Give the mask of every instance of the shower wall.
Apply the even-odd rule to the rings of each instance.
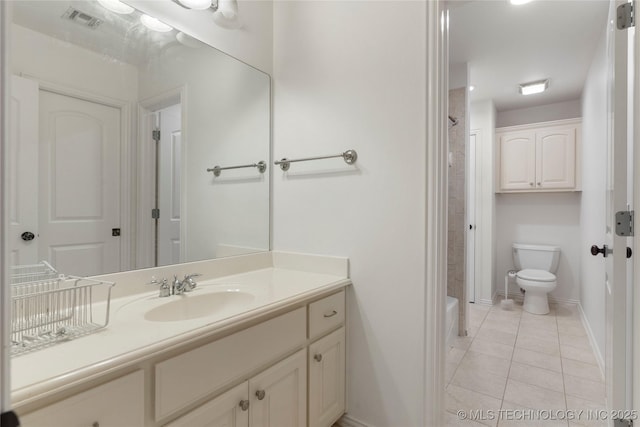
[[[466,230],[465,217],[465,202],[466,137],[468,133],[466,119],[466,88],[460,88],[449,91],[449,115],[457,120],[457,124],[453,126],[449,120],[449,142],[450,160],[448,174],[448,276],[447,291],[448,295],[457,298],[459,302],[459,335],[465,335],[466,315],[466,287],[465,268],[466,264],[465,249]]]

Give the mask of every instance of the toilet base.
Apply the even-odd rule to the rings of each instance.
[[[543,291],[541,292],[537,292],[526,288],[523,305],[523,310],[531,314],[544,315],[548,314],[550,310],[549,309],[548,301],[547,292]]]

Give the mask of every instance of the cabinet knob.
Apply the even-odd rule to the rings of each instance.
[[[97,421],[92,423],[92,427],[100,427],[99,421],[98,423]]]
[[[532,186],[535,184],[532,182],[530,182],[529,185]]]
[[[266,394],[264,390],[257,390],[255,394],[258,400],[262,400],[264,399]]]
[[[318,362],[322,361],[322,354],[315,354],[314,356],[314,360],[318,361]]]
[[[539,182],[538,181],[537,186],[541,186],[541,182]]]
[[[249,407],[249,400],[241,400],[239,404],[239,405],[242,410],[243,411],[247,411]]]

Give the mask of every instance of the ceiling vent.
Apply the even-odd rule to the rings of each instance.
[[[77,9],[73,7],[69,7],[65,13],[63,14],[62,18],[68,19],[81,25],[87,27],[91,29],[95,29],[102,24],[103,21],[99,19]]]

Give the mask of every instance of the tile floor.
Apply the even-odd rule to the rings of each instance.
[[[468,304],[469,325],[467,337],[458,337],[448,352],[446,362],[446,421],[449,426],[595,426],[606,425],[606,422],[588,420],[589,415],[605,408],[605,392],[604,381],[576,307],[571,305],[553,305],[548,316],[533,315],[523,311],[521,304],[516,302],[512,311],[504,311],[499,304],[492,307],[475,304]],[[463,420],[456,414],[460,411],[485,410],[475,416],[476,421]],[[565,417],[579,414],[580,410],[584,411],[579,420],[569,420]],[[563,419],[549,420],[552,416]]]

